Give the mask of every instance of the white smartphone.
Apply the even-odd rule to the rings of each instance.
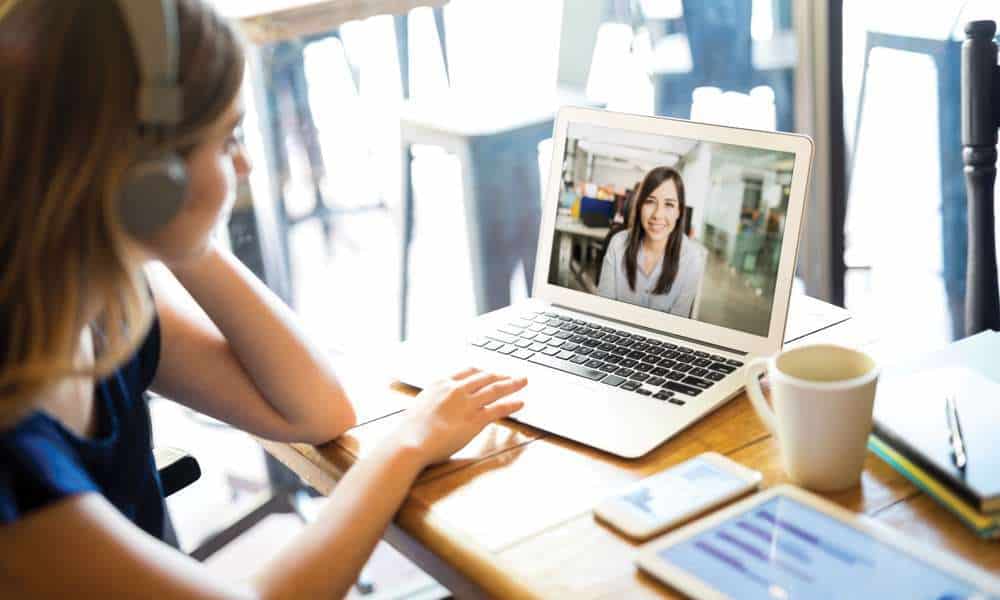
[[[762,479],[762,474],[743,466],[715,452],[706,452],[657,474],[643,479],[600,503],[594,510],[595,515],[628,536],[637,540],[645,540],[722,504],[757,489]]]

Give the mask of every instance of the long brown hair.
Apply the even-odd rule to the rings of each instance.
[[[117,207],[119,186],[132,162],[149,151],[195,145],[231,104],[241,86],[244,64],[241,40],[231,27],[198,0],[176,0],[180,38],[180,72],[184,111],[182,122],[170,138],[153,142],[140,137],[136,107],[139,73],[123,17],[114,0],[0,0],[0,169],[0,420],[0,424],[30,409],[42,391],[59,379],[71,375],[106,376],[132,354],[147,332],[153,313],[136,246],[120,225]],[[84,326],[97,325],[101,332],[100,354],[92,367],[73,364]],[[97,322],[88,323],[95,309],[99,315]]]
[[[641,205],[656,188],[666,181],[673,181],[677,189],[679,215],[668,238],[664,253],[663,265],[660,276],[652,293],[657,294],[668,293],[678,273],[682,239],[684,234],[686,206],[683,181],[680,173],[671,167],[661,166],[653,169],[646,174],[632,200],[628,218],[629,231],[625,254],[623,259],[630,289],[635,292],[635,284],[639,249],[645,234],[640,222]]]

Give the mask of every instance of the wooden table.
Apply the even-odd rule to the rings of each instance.
[[[456,597],[537,598],[675,598],[678,594],[637,570],[632,561],[638,547],[593,518],[590,508],[607,493],[705,451],[714,450],[763,473],[765,488],[785,481],[776,442],[760,422],[744,394],[639,460],[623,460],[521,424],[506,421],[488,427],[449,462],[424,471],[384,538],[453,592]],[[1000,543],[981,540],[949,513],[874,455],[869,454],[860,487],[825,497],[889,525],[933,546],[956,554],[990,572],[1000,575]],[[346,375],[345,384],[358,406],[360,424],[337,440],[321,447],[263,442],[264,447],[322,493],[329,493],[342,473],[394,431],[415,391],[386,377],[355,371]],[[789,343],[828,341],[865,349],[881,361],[878,342],[861,323],[847,320]],[[796,330],[796,321],[811,317],[793,302],[788,329]]]

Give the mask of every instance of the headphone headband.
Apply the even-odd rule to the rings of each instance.
[[[182,94],[178,85],[179,39],[177,8],[173,0],[116,0],[129,30],[131,41],[140,72],[141,82],[138,92],[137,109],[140,124],[159,128],[175,126],[180,123],[182,116]]]

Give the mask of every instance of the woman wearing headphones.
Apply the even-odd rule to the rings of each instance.
[[[603,259],[597,293],[602,296],[685,317],[691,317],[707,260],[707,250],[684,233],[685,198],[683,181],[679,172],[669,167],[662,166],[653,169],[644,177],[632,199],[627,221],[628,229],[615,234],[610,240]]]
[[[244,65],[240,43],[230,26],[196,0],[70,0],[0,0],[0,265],[0,581],[0,598],[126,597],[187,598],[265,597],[328,598],[344,596],[421,469],[451,456],[486,425],[519,409],[522,403],[507,397],[527,382],[468,369],[423,391],[394,437],[348,472],[329,499],[324,513],[290,549],[261,567],[251,584],[227,588],[198,563],[159,541],[164,527],[163,503],[151,453],[148,413],[141,394],[147,388],[255,434],[275,440],[319,443],[335,438],[355,423],[355,413],[323,352],[304,336],[288,309],[231,256],[211,242],[210,234],[234,194],[235,177],[245,176],[251,167],[233,132],[243,115],[239,95]],[[142,269],[153,261],[165,264],[212,320],[192,318],[155,284],[150,295]]]

